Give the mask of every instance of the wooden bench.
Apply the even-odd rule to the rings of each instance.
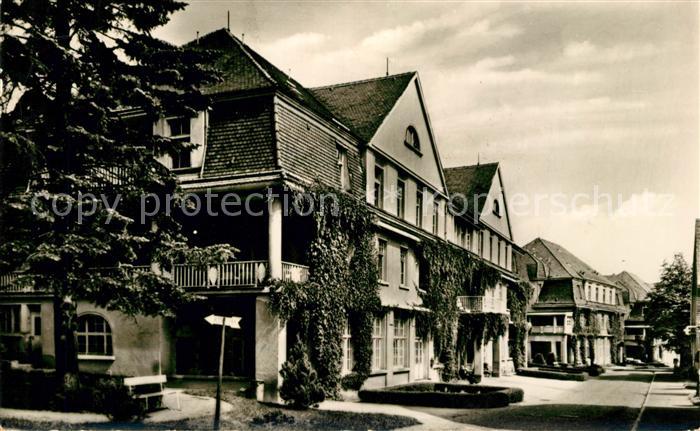
[[[147,409],[149,408],[148,399],[152,397],[162,397],[167,394],[176,394],[177,398],[177,409],[181,410],[179,394],[179,391],[173,390],[167,390],[164,386],[167,380],[166,375],[154,375],[148,376],[130,377],[124,378],[124,384],[128,389],[130,393],[134,398],[141,399],[145,399]]]

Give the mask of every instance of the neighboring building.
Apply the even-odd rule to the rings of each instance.
[[[645,319],[645,315],[648,293],[653,289],[653,285],[645,282],[634,274],[624,271],[623,272],[606,276],[620,287],[623,300],[629,311],[625,322],[624,335],[625,357],[637,359],[647,362],[656,361],[663,361],[666,355],[660,341],[654,339],[648,334],[650,327]]]
[[[507,291],[509,284],[519,282],[513,270],[513,239],[499,163],[489,163],[445,169],[447,186],[454,201],[452,221],[447,238],[452,242],[483,258],[485,262],[499,269],[502,278],[493,288],[487,289],[483,296],[462,296],[458,297],[460,313],[499,313],[508,314]],[[463,358],[458,358],[460,362],[473,369],[475,373],[481,375],[486,369],[496,376],[513,372],[514,366],[509,354],[509,339],[507,334],[479,345],[474,344],[472,349],[468,349]]]
[[[243,214],[232,217],[200,215],[183,218],[183,228],[193,245],[202,246],[225,242],[239,249],[235,261],[209,266],[177,265],[172,272],[174,282],[206,298],[181,310],[175,318],[130,317],[86,303],[78,303],[78,335],[80,370],[126,375],[214,376],[217,371],[219,331],[203,320],[210,313],[241,316],[240,329],[227,331],[224,374],[231,379],[264,382],[258,399],[276,402],[280,366],[286,359],[288,343],[285,326],[269,312],[266,278],[302,281],[309,277],[306,256],[313,227],[311,217],[284,217],[284,190],[297,190],[318,181],[367,201],[378,217],[377,232],[382,304],[390,311],[374,322],[374,371],[365,385],[380,386],[437,377],[438,364],[429,338],[418,338],[409,311],[421,306],[416,246],[425,239],[447,239],[472,251],[500,269],[503,281],[482,300],[482,307],[507,313],[505,285],[516,280],[512,272],[512,236],[497,165],[462,168],[488,171],[483,178],[488,196],[475,219],[453,217],[447,206],[448,190],[417,72],[311,89],[305,88],[224,29],[197,38],[198,46],[224,52],[217,64],[224,80],[203,90],[211,99],[209,108],[192,118],[165,118],[151,125],[136,108],[120,114],[134,127],[200,144],[196,149],[158,159],[177,174],[182,190],[199,195],[234,192],[251,202],[259,217]],[[8,357],[52,367],[54,358],[52,297],[39,286],[20,286],[13,274],[1,275],[0,336]],[[498,373],[507,365],[506,341],[500,340],[484,354]],[[344,342],[342,373],[352,371],[352,343]],[[269,188],[281,193],[269,202],[262,196]],[[457,187],[469,186],[459,181]]]
[[[528,313],[528,318],[531,328],[529,335],[529,358],[530,362],[537,354],[542,354],[546,359],[550,352],[554,354],[558,362],[574,364],[593,363],[602,365],[612,363],[613,349],[618,357],[622,356],[622,345],[617,345],[613,339],[614,331],[612,324],[626,312],[617,284],[600,274],[560,245],[538,238],[523,247],[526,252],[523,262],[530,279],[539,285],[536,294],[536,298]]]

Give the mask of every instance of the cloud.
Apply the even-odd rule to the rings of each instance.
[[[582,41],[570,42],[564,48],[564,57],[569,60],[576,62],[597,63],[612,63],[623,62],[635,59],[652,56],[660,51],[656,46],[650,43],[643,44],[631,43],[624,43],[608,47],[600,47],[587,40]]]

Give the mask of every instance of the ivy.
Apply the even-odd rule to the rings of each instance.
[[[611,358],[613,363],[620,363],[622,359],[618,354],[618,346],[624,342],[623,336],[624,334],[624,324],[623,315],[619,313],[612,313],[610,316],[610,335],[612,335],[610,347],[611,351]]]
[[[465,313],[458,316],[458,326],[456,351],[461,355],[465,354],[471,343],[475,343],[479,345],[483,342],[487,343],[507,333],[509,320],[508,315],[499,313]]]
[[[513,324],[513,330],[511,334],[510,345],[510,354],[513,359],[515,368],[518,369],[527,365],[527,360],[525,352],[525,345],[527,337],[527,309],[532,296],[533,290],[528,281],[523,280],[516,284],[508,287],[508,306],[510,310],[510,317]]]
[[[480,259],[474,257],[471,253],[444,240],[424,240],[419,250],[420,266],[420,284],[424,290],[421,294],[423,305],[431,312],[418,318],[416,324],[421,333],[432,333],[435,353],[443,367],[442,374],[443,380],[451,380],[457,377],[456,361],[457,343],[464,338],[459,332],[457,301],[457,296],[463,295],[472,296],[482,296],[488,287],[495,286],[501,276],[498,270],[486,264]],[[498,323],[487,325],[485,321],[478,331],[483,338],[485,329],[505,332]],[[504,325],[507,331],[507,319]],[[468,329],[464,326],[462,332]]]
[[[583,309],[575,308],[573,315],[574,321],[573,334],[580,336],[596,336],[600,334],[600,330],[597,319],[594,312],[589,309]]]
[[[356,383],[365,381],[371,369],[372,345],[372,325],[374,316],[381,312],[379,293],[376,251],[374,245],[374,216],[365,203],[350,195],[322,185],[315,185],[306,192],[294,193],[294,204],[304,212],[311,209],[315,228],[313,238],[308,250],[309,280],[304,283],[278,282],[271,290],[270,309],[288,324],[289,330],[297,333],[301,341],[307,345],[311,362],[327,397],[338,397],[341,381],[342,337],[344,317],[348,316],[352,339],[355,365],[354,370]]]

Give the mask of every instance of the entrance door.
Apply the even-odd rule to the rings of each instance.
[[[426,368],[425,349],[425,345],[424,340],[417,338],[414,342],[415,359],[413,368],[414,380],[425,379],[427,378]]]

